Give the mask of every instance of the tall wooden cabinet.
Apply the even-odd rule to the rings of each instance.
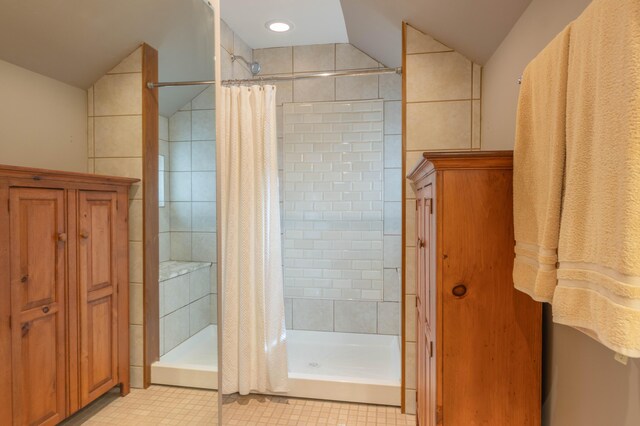
[[[12,425],[54,425],[120,383],[123,395],[129,391],[128,282],[128,189],[136,179],[108,177],[5,166],[0,166],[0,389],[0,419],[12,419]]]
[[[416,193],[416,250],[412,255],[416,257],[417,349],[417,417],[419,426],[520,425],[539,425],[541,404],[541,305],[515,289],[511,278],[514,254],[512,198],[512,152],[449,153],[425,153],[424,158],[409,175]]]

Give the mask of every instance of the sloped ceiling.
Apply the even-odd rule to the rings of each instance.
[[[347,0],[341,0],[349,41],[365,52],[388,66],[401,66],[401,22],[405,21],[476,62],[484,65],[532,0]]]
[[[159,79],[164,81],[213,79],[213,36],[212,11],[200,0],[49,0],[45,1],[27,0],[0,0],[0,59],[80,88],[86,89],[144,41],[159,50]],[[202,87],[162,89],[160,93],[161,114],[168,115],[181,107],[200,91]]]
[[[478,63],[485,63],[532,0],[300,0],[221,0],[221,16],[235,32],[254,48],[274,47],[296,45],[349,42],[373,57],[389,66],[401,66],[401,22],[406,21]],[[276,34],[267,30],[264,23],[275,19],[288,21],[294,24],[293,30],[283,34]]]
[[[0,0],[0,59],[80,88],[86,89],[144,41],[159,50],[159,77],[160,81],[205,80],[213,79],[213,39],[212,12],[201,0]],[[324,43],[349,42],[388,66],[399,66],[401,62],[401,24],[404,20],[479,63],[485,63],[531,0],[221,0],[222,17],[252,48]],[[160,110],[162,115],[170,115],[201,91],[202,87],[166,88],[160,91]],[[266,30],[264,23],[272,19],[285,19],[294,23],[294,30],[287,34],[274,34]]]

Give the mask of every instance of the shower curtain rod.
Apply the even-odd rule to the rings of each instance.
[[[302,73],[287,75],[256,76],[255,78],[247,79],[223,80],[222,85],[240,85],[276,81],[284,81],[326,77],[359,76],[370,75],[389,74],[393,73],[398,74],[402,74],[402,67],[395,68],[376,68],[353,70],[336,71],[312,73]],[[206,81],[194,81],[172,82],[147,82],[147,88],[152,89],[162,87],[193,86],[196,85],[208,85],[215,84],[215,80],[210,80]]]

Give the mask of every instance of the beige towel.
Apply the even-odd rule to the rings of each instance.
[[[558,281],[553,300],[554,321],[579,328],[615,351],[631,357],[640,357],[640,0],[595,0],[572,25],[570,42],[569,73],[567,92],[567,146],[565,188],[560,231]]]
[[[526,67],[522,79],[519,98],[514,155],[514,175],[513,180],[514,202],[514,227],[516,243],[513,276],[515,287],[539,301],[550,302],[557,284],[556,267],[565,155],[565,117],[570,27],[568,26]]]

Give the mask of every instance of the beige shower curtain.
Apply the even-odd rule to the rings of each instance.
[[[219,156],[220,208],[222,303],[222,392],[226,394],[238,392],[243,395],[255,392],[286,392],[288,379],[283,284],[277,151],[275,86],[252,86],[248,87],[221,87],[221,94],[223,109],[219,114],[223,121],[219,124],[221,138],[217,142],[217,151]]]

